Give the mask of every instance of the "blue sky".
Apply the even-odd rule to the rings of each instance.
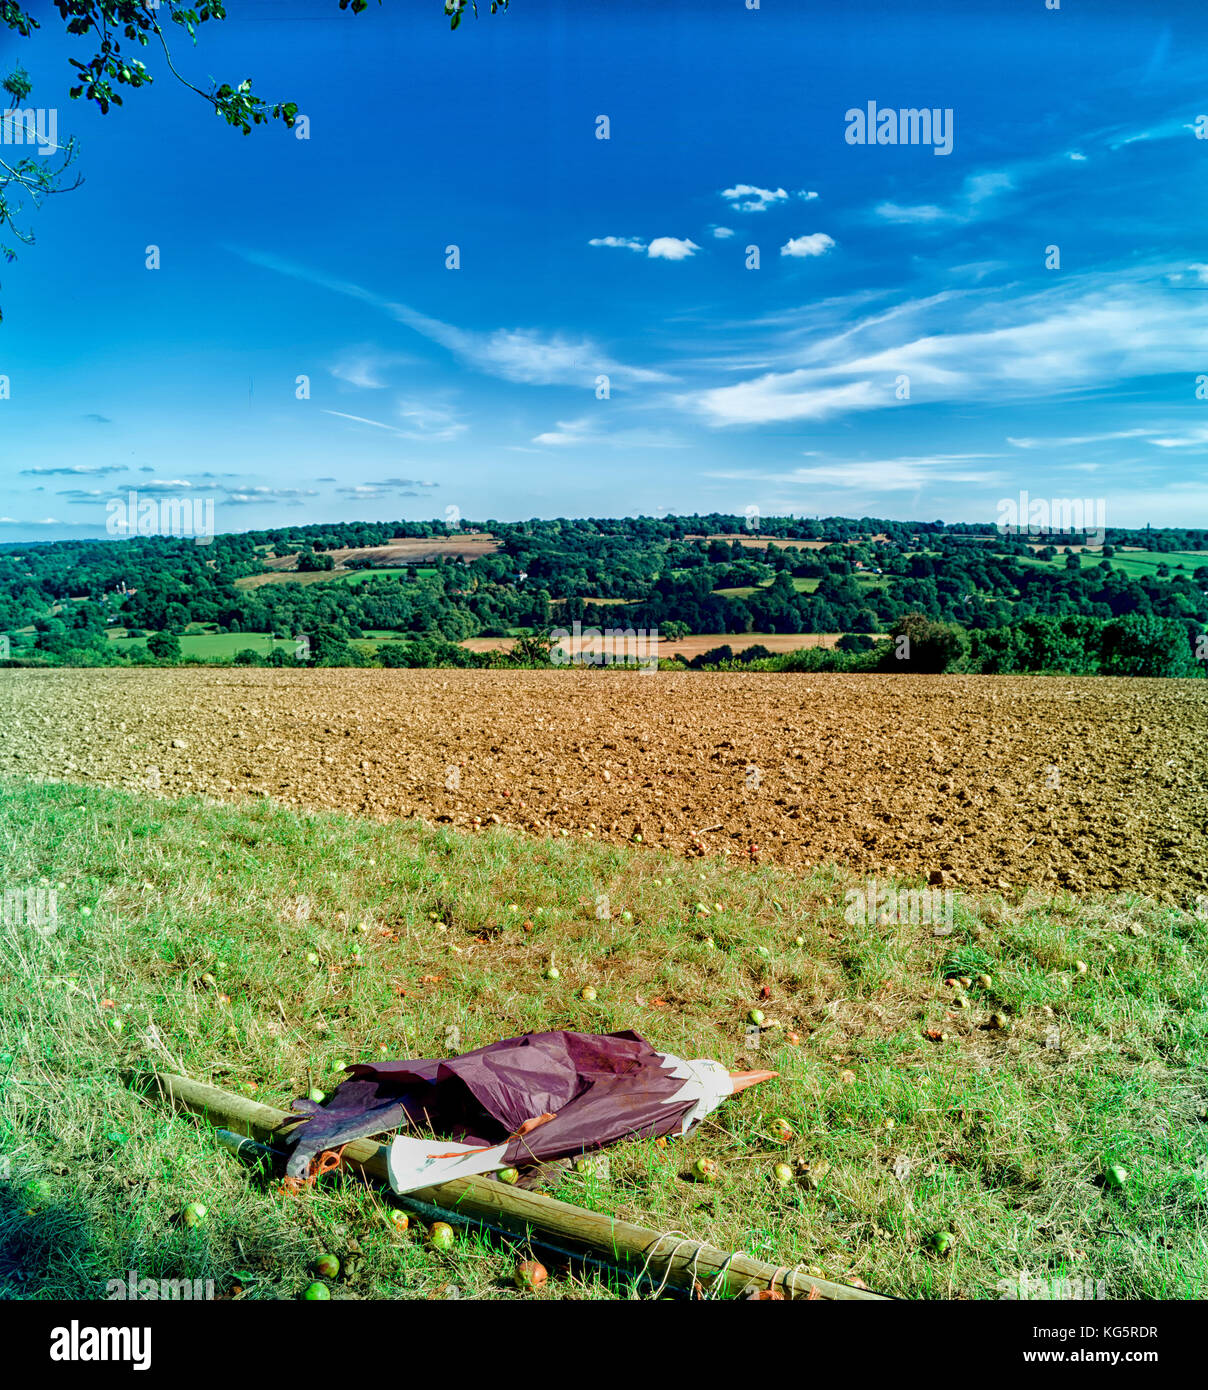
[[[159,79],[106,117],[65,96],[74,44],[49,13],[35,41],[0,40],[0,67],[21,61],[35,82],[29,105],[58,108],[59,138],[77,136],[84,183],[29,218],[38,241],[2,272],[0,363],[11,397],[0,401],[0,540],[105,534],[106,500],[129,489],[214,497],[219,531],[330,519],[598,515],[726,510],[990,521],[1004,496],[1105,498],[1108,525],[1208,523],[1208,400],[1196,400],[1196,375],[1208,372],[1208,138],[1206,14],[1201,4],[1021,0],[899,5],[721,1],[523,0],[450,33],[438,4],[390,3],[354,17],[329,0],[229,0],[230,20],[203,26],[196,49],[174,36],[176,66],[196,84],[251,77],[262,96],[295,100],[310,122],[309,140],[274,126],[241,136],[142,54]],[[848,111],[950,108],[953,146],[848,143]]]

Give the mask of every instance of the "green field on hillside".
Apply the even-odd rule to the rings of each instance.
[[[269,633],[222,633],[193,631],[180,635],[182,657],[229,660],[240,650],[251,649],[265,656],[275,647],[292,653],[296,643],[291,639],[273,639]],[[125,630],[110,629],[109,641],[119,648],[146,647],[146,638],[133,638],[125,634]]]
[[[1163,565],[1167,566],[1172,576],[1182,574],[1192,577],[1197,569],[1208,566],[1208,554],[1188,551],[1174,551],[1170,552],[1118,550],[1109,559],[1111,566],[1132,578],[1158,579],[1158,569]],[[1020,558],[1020,564],[1041,568],[1064,567],[1067,558],[1062,548],[1056,546],[1058,553],[1053,560],[1046,561],[1035,558]],[[1082,569],[1093,568],[1102,563],[1103,557],[1100,549],[1077,552]]]
[[[866,590],[886,588],[888,582],[884,577],[873,574],[857,572],[851,576],[859,587]],[[764,588],[770,587],[771,580],[764,584],[756,586],[725,587],[713,590],[714,593],[729,597],[746,598]],[[793,577],[792,584],[797,593],[815,593],[821,581],[816,578]]]

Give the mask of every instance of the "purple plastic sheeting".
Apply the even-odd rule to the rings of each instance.
[[[340,1084],[323,1105],[297,1099],[292,1108],[305,1123],[291,1129],[288,1175],[305,1177],[313,1156],[358,1138],[413,1125],[459,1143],[498,1145],[515,1135],[524,1122],[550,1112],[555,1117],[511,1141],[504,1158],[517,1168],[597,1149],[627,1137],[649,1137],[679,1131],[695,1100],[674,1098],[683,1090],[684,1078],[673,1076],[664,1057],[634,1031],[598,1035],[553,1030],[500,1041],[449,1059],[403,1060],[350,1066],[351,1079]]]

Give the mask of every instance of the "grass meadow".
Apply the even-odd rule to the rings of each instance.
[[[122,1083],[122,1071],[159,1065],[276,1105],[335,1083],[341,1062],[464,1051],[528,1029],[637,1030],[666,1051],[779,1070],[779,1078],[726,1103],[684,1140],[624,1143],[610,1151],[610,1175],[568,1173],[553,1191],[567,1200],[905,1298],[996,1299],[1019,1278],[1101,1280],[1107,1298],[1192,1299],[1208,1297],[1208,992],[1204,971],[1208,921],[1136,898],[957,896],[951,934],[908,923],[847,921],[845,892],[865,885],[828,866],[802,874],[491,828],[469,835],[420,823],[296,813],[263,800],[236,805],[13,780],[0,786],[0,860],[5,888],[55,890],[58,920],[40,930],[7,904],[0,945],[0,1298],[100,1298],[110,1278],[213,1279],[218,1296],[297,1298],[322,1251],[351,1266],[332,1286],[332,1297],[512,1296],[513,1247],[463,1233],[449,1255],[430,1251],[417,1222],[401,1236],[385,1219],[391,1197],[344,1176],[296,1196],[227,1155],[201,1122],[156,1108]],[[637,1297],[626,1277],[555,1268],[543,1298]],[[770,1170],[784,1156],[810,1163],[810,1180],[779,1188]],[[693,1159],[707,1154],[720,1166],[715,1187],[685,1180]],[[796,1135],[786,1148],[773,1140],[772,1118],[787,1117]],[[193,1201],[208,1209],[197,1227],[180,1218]],[[747,1030],[752,1007],[766,1014],[757,1036]],[[1103,1176],[1114,1163],[1127,1174],[1118,1187]]]

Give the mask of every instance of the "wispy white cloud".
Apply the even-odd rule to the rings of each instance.
[[[826,463],[801,466],[787,471],[757,472],[711,472],[705,476],[722,479],[752,481],[783,486],[844,489],[848,488],[868,493],[915,490],[935,483],[981,484],[997,481],[998,471],[964,466],[969,462],[994,457],[978,453],[911,457],[899,457],[870,460],[836,460]]]
[[[943,207],[936,204],[903,205],[889,201],[882,202],[875,209],[876,215],[888,222],[904,224],[969,223],[997,205],[996,200],[1016,186],[1011,172],[1000,170],[980,173],[967,176],[951,206]]]
[[[389,353],[367,348],[347,350],[329,369],[332,376],[351,385],[364,389],[384,389],[388,384],[384,378],[392,367],[413,363],[415,359],[405,354]]]
[[[406,304],[391,301],[358,285],[316,272],[264,252],[238,251],[245,260],[291,278],[314,284],[373,306],[425,338],[441,346],[472,369],[516,383],[535,385],[590,385],[598,375],[607,374],[614,383],[651,383],[671,380],[666,373],[618,362],[589,338],[535,329],[466,330],[423,314]]]
[[[1134,429],[1062,437],[1040,438],[1007,436],[1007,442],[1017,448],[1023,449],[1081,447],[1096,443],[1117,441],[1125,439],[1144,438],[1150,435],[1153,431],[1138,428]]]
[[[394,497],[416,497],[421,495],[421,490],[436,489],[439,485],[433,482],[393,477],[359,484],[340,486],[335,489],[338,494],[358,500],[382,500]]]
[[[1163,266],[1081,277],[1042,292],[1011,298],[998,291],[966,291],[960,296],[940,295],[876,315],[828,335],[792,333],[783,349],[768,348],[791,366],[729,385],[708,387],[674,396],[675,403],[716,427],[826,418],[839,413],[902,406],[895,390],[900,376],[909,377],[912,402],[977,402],[1045,398],[1080,390],[1102,391],[1118,381],[1187,371],[1187,363],[1208,358],[1208,316],[1194,311],[1199,301],[1162,284]]]
[[[1143,439],[1152,446],[1165,449],[1199,448],[1208,443],[1208,425],[1180,429],[1169,427],[1145,427],[1076,436],[1045,438],[1024,438],[1008,437],[1007,442],[1020,449],[1081,447],[1094,444],[1132,439]]]
[[[567,421],[558,421],[554,429],[540,433],[532,438],[532,443],[548,447],[559,447],[588,445],[615,448],[677,448],[686,447],[684,442],[669,431],[628,428],[606,431],[589,416]]]
[[[319,496],[317,490],[261,486],[254,486],[232,491],[222,498],[222,505],[250,505],[258,503],[277,502],[300,506],[304,500]]]
[[[1181,287],[1190,287],[1195,288],[1208,287],[1208,264],[1200,263],[1189,263],[1184,269],[1171,271],[1166,278],[1169,284]]]
[[[399,432],[396,426],[380,421],[339,411],[323,408],[322,412],[334,416],[354,422],[367,425],[394,433]]]
[[[439,442],[453,440],[466,432],[470,426],[458,418],[451,407],[434,402],[411,399],[403,399],[398,402],[398,413],[406,426],[400,431],[404,437]]]
[[[60,465],[56,466],[37,466],[20,470],[21,476],[99,476],[127,471],[124,466],[110,465]]]

